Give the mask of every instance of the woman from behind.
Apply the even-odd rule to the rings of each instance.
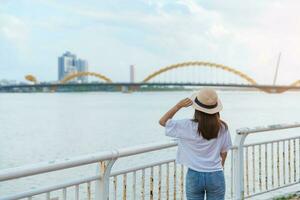
[[[179,139],[178,140],[178,147],[176,159],[176,163],[185,165],[188,169],[186,176],[186,194],[187,200],[204,200],[205,196],[207,200],[223,200],[225,196],[225,182],[223,169],[227,154],[232,145],[231,139],[227,124],[221,120],[219,112],[222,110],[222,104],[215,91],[209,88],[205,88],[191,96],[191,98],[187,98],[180,101],[166,113],[163,116],[159,121],[160,125],[165,126],[165,135]],[[182,108],[191,106],[195,109],[193,119],[187,119],[175,120],[171,118]]]

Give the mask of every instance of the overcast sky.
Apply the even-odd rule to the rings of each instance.
[[[209,61],[231,66],[246,73],[261,83],[272,83],[278,54],[282,51],[282,58],[279,73],[278,82],[288,84],[300,78],[300,0],[251,0],[246,1],[234,0],[219,1],[215,0],[201,0],[197,1],[187,0],[158,0],[154,1],[146,0],[80,0],[0,0],[0,79],[10,79],[23,80],[24,74],[35,74],[39,80],[57,80],[57,57],[68,50],[89,61],[90,71],[99,72],[109,77],[115,81],[127,81],[129,77],[129,65],[134,64],[137,69],[137,80],[141,80],[148,74],[163,66],[175,63],[189,61]]]

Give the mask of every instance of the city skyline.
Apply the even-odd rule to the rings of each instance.
[[[80,55],[89,61],[90,71],[102,73],[116,81],[128,81],[128,66],[136,65],[136,81],[164,66],[176,63],[190,61],[208,61],[231,66],[248,74],[259,82],[272,84],[278,53],[282,51],[282,58],[279,71],[278,83],[288,84],[300,78],[298,59],[300,40],[298,36],[300,32],[298,10],[300,6],[299,2],[290,0],[283,2],[279,1],[249,2],[229,1],[225,3],[214,1],[169,1],[151,2],[147,1],[127,2],[126,6],[118,7],[118,1],[106,2],[89,1],[72,4],[70,2],[23,0],[19,1],[2,1],[0,11],[0,53],[2,61],[0,79],[15,79],[19,81],[24,80],[24,75],[33,74],[41,80],[48,81],[56,81],[57,67],[57,56],[67,49]],[[34,8],[35,12],[31,12]]]
[[[81,72],[88,72],[88,61],[80,58],[77,58],[76,54],[71,53],[70,51],[66,51],[62,56],[58,57],[58,81],[60,81],[62,80],[69,75]],[[74,81],[85,83],[89,82],[88,81],[88,77],[87,76],[83,76],[75,79]]]

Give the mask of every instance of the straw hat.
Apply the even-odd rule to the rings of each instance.
[[[190,99],[193,101],[192,107],[197,110],[201,111],[208,114],[213,114],[217,113],[222,110],[223,107],[221,102],[215,90],[209,88],[205,88],[193,94]]]

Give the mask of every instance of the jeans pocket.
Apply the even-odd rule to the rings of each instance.
[[[225,192],[225,180],[223,171],[215,171],[217,172],[212,172],[209,177],[209,179],[206,186],[207,190],[206,189],[207,200],[224,200]]]
[[[194,171],[189,169],[186,176],[186,191],[189,192],[193,192],[198,189],[199,185],[198,180],[199,182],[199,177],[197,173]]]
[[[225,183],[224,172],[222,171],[215,171],[217,172],[213,172],[211,178],[211,184],[215,187],[225,188]]]

